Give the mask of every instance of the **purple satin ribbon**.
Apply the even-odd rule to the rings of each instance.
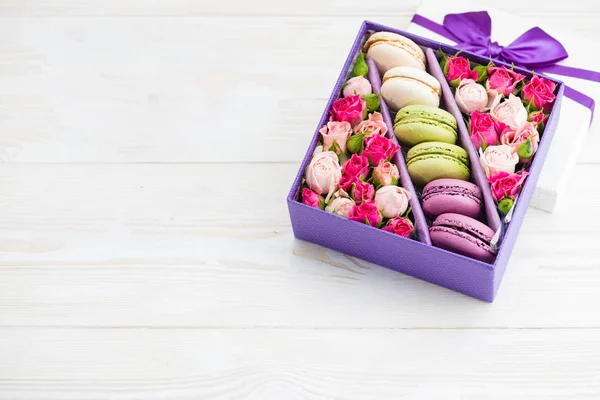
[[[527,31],[506,47],[491,41],[491,19],[488,13],[484,11],[446,15],[442,25],[416,13],[411,21],[457,43],[457,47],[467,51],[495,59],[540,72],[553,74],[600,82],[600,72],[559,65],[557,63],[567,58],[569,54],[560,42],[537,26]],[[592,98],[576,90],[565,85],[565,96],[590,109],[593,118],[595,103]]]

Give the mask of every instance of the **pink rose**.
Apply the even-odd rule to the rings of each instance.
[[[514,173],[516,164],[519,162],[519,157],[517,153],[515,153],[512,147],[507,145],[499,145],[495,146],[488,146],[484,152],[480,150],[480,161],[488,178],[496,173],[501,172]]]
[[[353,127],[364,119],[366,107],[366,102],[361,99],[359,95],[354,95],[339,99],[333,103],[330,113],[336,121],[348,121]]]
[[[471,114],[470,123],[470,138],[476,148],[481,148],[483,142],[486,146],[495,145],[498,141],[498,135],[495,129],[494,123],[490,115],[486,113],[480,113],[479,111],[475,111]]]
[[[345,173],[344,175],[343,173],[339,182],[339,188],[345,191],[349,192],[352,188],[353,184],[360,180],[358,176],[350,174],[351,173]]]
[[[409,237],[414,228],[414,227],[411,221],[405,218],[399,217],[391,219],[388,223],[382,230],[396,234],[405,237]]]
[[[327,123],[327,125],[322,127],[320,130],[323,142],[323,151],[335,150],[337,154],[347,151],[347,141],[352,132],[352,128],[349,122],[344,121],[340,122],[335,121],[331,121]],[[335,147],[334,143],[338,143],[339,149]]]
[[[334,193],[341,177],[341,168],[338,161],[338,156],[333,152],[329,151],[325,151],[314,156],[311,161],[306,170],[306,182],[309,188],[318,194]]]
[[[536,128],[539,124],[544,124],[546,121],[548,117],[543,111],[535,111],[531,113],[530,112],[528,119],[528,121],[534,123],[535,126],[536,124]]]
[[[385,218],[393,218],[405,213],[408,207],[411,196],[407,190],[401,187],[391,185],[389,186],[385,186],[379,189],[375,194],[375,204]]]
[[[467,79],[478,80],[478,73],[470,69],[470,64],[468,60],[462,57],[456,57],[446,56],[447,66],[447,74],[446,74],[448,81],[453,81],[457,79],[461,80],[463,79]]]
[[[368,119],[361,122],[355,127],[355,134],[361,134],[365,133],[369,130],[369,134],[378,135],[384,135],[388,132],[387,124],[383,120],[382,114],[375,112],[371,114],[370,113]]]
[[[372,93],[372,87],[369,81],[365,78],[361,76],[357,76],[348,80],[345,85],[343,89],[343,96],[346,97],[350,96],[355,95],[363,96]]]
[[[356,181],[353,186],[352,192],[352,196],[356,203],[356,204],[360,204],[364,202],[372,199],[375,193],[374,185],[360,181]]]
[[[348,213],[348,218],[354,221],[367,224],[374,227],[379,227],[382,221],[382,216],[375,204],[374,201],[370,200],[362,203],[362,204],[353,207],[349,214]]]
[[[484,87],[471,79],[463,79],[456,90],[455,95],[455,99],[459,108],[463,113],[470,114],[475,111],[481,111],[485,110],[488,103],[488,94]]]
[[[360,179],[365,179],[369,172],[369,162],[366,157],[353,154],[349,160],[342,166],[342,175],[350,177],[351,176],[357,177]]]
[[[519,173],[509,173],[501,171],[488,178],[488,180],[491,184],[491,189],[494,197],[499,203],[502,199],[507,198],[514,199],[520,191],[525,179],[529,174],[524,170]]]
[[[400,176],[399,171],[397,166],[389,161],[381,160],[378,164],[373,171],[373,181],[376,185],[385,186],[392,185],[396,185]]]
[[[506,96],[514,92],[517,84],[525,78],[525,75],[520,74],[503,66],[497,67],[488,68],[489,79],[486,82],[486,89],[493,90]]]
[[[348,198],[346,193],[339,194],[339,192],[336,192],[333,197],[333,199],[329,202],[325,208],[326,211],[340,216],[347,217],[349,213],[355,205],[355,201],[350,198]]]
[[[365,148],[362,154],[363,156],[367,157],[369,161],[372,166],[378,165],[381,160],[388,160],[401,148],[390,140],[382,136],[378,135],[373,135],[369,136],[365,139]]]
[[[527,111],[523,105],[521,99],[511,94],[510,94],[508,99],[492,108],[490,114],[496,125],[496,129],[499,133],[503,131],[505,125],[515,130],[522,124],[527,121],[528,116]]]
[[[322,209],[324,205],[324,200],[322,196],[307,188],[302,189],[302,203],[307,205],[311,207]]]
[[[548,110],[551,104],[556,98],[553,93],[556,87],[555,83],[545,78],[540,77],[536,75],[523,88],[523,99],[529,103],[533,100],[533,103],[538,110],[544,109]]]
[[[519,145],[527,141],[528,138],[531,138],[532,148],[534,154],[536,152],[539,144],[539,135],[535,124],[530,122],[525,122],[515,131],[509,131],[502,134],[500,138],[500,142],[504,145],[508,145],[512,148],[514,152],[518,152]],[[528,159],[521,158],[519,162],[527,162]]]

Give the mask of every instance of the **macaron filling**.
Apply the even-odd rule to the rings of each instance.
[[[491,255],[496,255],[496,251],[487,243],[476,237],[472,235],[467,231],[461,230],[455,227],[441,226],[432,226],[430,229],[430,233],[437,232],[442,232],[450,234],[456,236],[465,240],[475,245],[479,248],[485,251]],[[454,250],[453,248],[448,250]],[[443,247],[448,247],[447,245]]]
[[[486,233],[472,225],[463,222],[456,219],[438,218],[433,224],[430,230],[445,230],[441,228],[444,228],[454,230],[468,235],[478,240],[490,248],[490,251],[495,252],[489,244],[493,236],[490,236]]]
[[[439,195],[452,196],[464,196],[469,198],[480,204],[482,203],[480,196],[475,194],[473,191],[467,188],[455,186],[444,186],[440,185],[438,186],[432,187],[423,192],[422,197],[423,201]]]

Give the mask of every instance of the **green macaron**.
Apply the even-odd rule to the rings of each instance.
[[[460,179],[465,181],[470,179],[469,161],[466,151],[460,147],[455,145],[441,142],[426,142],[415,146],[410,149],[407,154],[407,166],[410,177],[415,185],[421,187],[434,180],[444,178]]]
[[[455,144],[457,139],[457,122],[453,115],[446,111],[436,107],[425,105],[409,105],[399,110],[396,115],[394,129],[395,135],[402,144],[406,146],[414,146],[423,142],[441,142]]]

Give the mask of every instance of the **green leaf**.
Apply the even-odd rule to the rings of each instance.
[[[448,70],[447,61],[447,57],[445,53],[440,49],[439,52],[441,54],[441,58],[439,62],[440,64],[440,66],[445,76],[446,74],[447,76],[447,68]]]
[[[467,130],[469,133],[469,134],[471,133],[470,122],[470,116],[463,114],[463,119],[467,128]]]
[[[478,77],[477,82],[479,83],[483,83],[487,80],[488,76],[488,66],[479,65],[472,69],[474,70],[478,73]]]
[[[324,199],[321,199],[319,202],[319,206],[321,210],[325,209],[326,204],[325,203]]]
[[[458,78],[449,82],[450,86],[456,88],[459,86],[461,81],[460,78]]]

